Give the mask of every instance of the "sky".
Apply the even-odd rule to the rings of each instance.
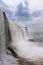
[[[4,12],[5,11],[6,15],[8,18],[9,19],[20,25],[23,24],[23,25],[26,25],[29,26],[31,29],[36,30],[38,31],[39,30],[43,29],[43,0],[19,0],[19,1],[18,0],[0,0],[0,6]],[[41,27],[42,26],[42,28]],[[34,27],[36,27],[34,28]],[[37,28],[35,29],[35,28]],[[30,24],[31,24],[31,25]],[[34,25],[34,26],[33,26]]]

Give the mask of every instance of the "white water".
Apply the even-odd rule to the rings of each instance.
[[[42,42],[34,42],[26,40],[29,39],[29,34],[27,34],[28,32],[27,28],[22,26],[21,27],[16,25],[13,23],[11,23],[10,26],[12,37],[12,41],[11,45],[14,47],[16,47],[16,50],[18,51],[16,51],[18,55],[28,60],[32,61],[36,61],[40,59],[43,59],[43,46],[40,46],[40,44],[43,44]]]

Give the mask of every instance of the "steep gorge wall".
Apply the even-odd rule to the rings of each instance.
[[[4,18],[1,8],[0,10],[0,60],[4,60],[5,54],[5,38],[4,27]]]
[[[6,46],[6,50],[10,45],[10,43],[12,40],[10,28],[8,19],[7,18],[5,12],[3,12],[4,18],[4,25],[5,23],[4,27],[5,37],[6,45],[5,43]]]
[[[6,50],[10,45],[11,40],[12,42],[10,31],[9,23],[7,18],[4,12],[2,12],[1,8],[0,10],[0,61],[3,61],[4,63],[4,59],[6,54]]]

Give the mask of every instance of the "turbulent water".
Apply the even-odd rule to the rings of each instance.
[[[10,23],[10,28],[12,37],[12,41],[11,46],[12,44],[13,48],[15,47],[16,48],[16,52],[20,57],[24,58],[29,61],[37,62],[40,63],[42,61],[43,57],[43,43],[41,42],[36,41],[38,42],[35,41],[29,41],[29,37],[30,39],[28,32],[29,34],[28,29],[28,28],[23,26],[19,26],[13,23]],[[36,63],[36,64],[37,64],[38,63]]]

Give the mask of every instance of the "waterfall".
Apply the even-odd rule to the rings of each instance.
[[[13,40],[11,39],[10,28],[9,28],[9,23],[7,18],[4,12],[2,12],[2,10],[0,9],[0,62],[2,63],[0,65],[5,65],[4,63],[6,63],[6,57],[8,56],[6,54],[7,49],[10,46],[10,43]],[[2,64],[3,63],[3,64]]]
[[[43,47],[39,45],[38,47],[38,44],[42,44],[40,42],[36,42],[32,41],[34,42],[30,41],[29,40],[30,36],[29,38],[29,30],[28,32],[29,29],[28,28],[24,26],[20,26],[13,23],[14,22],[9,22],[10,26],[11,36],[12,34],[12,39],[11,46],[13,47],[13,51],[14,49],[19,56],[29,60],[30,58],[30,61],[36,61],[40,59],[41,58],[42,60],[43,56],[43,49],[42,51]],[[15,46],[16,50],[14,48]]]
[[[11,22],[10,23],[10,27],[12,36],[12,40],[15,42],[17,42],[19,40],[27,39],[28,38],[27,31],[28,33],[27,27],[17,25]]]

